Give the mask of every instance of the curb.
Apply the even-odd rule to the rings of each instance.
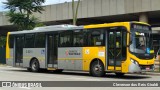
[[[8,66],[5,64],[0,64],[0,66]]]

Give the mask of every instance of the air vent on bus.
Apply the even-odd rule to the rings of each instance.
[[[64,24],[62,25],[55,25],[42,27],[37,27],[32,30],[43,30],[55,28],[65,28],[76,27],[78,27],[74,25]]]

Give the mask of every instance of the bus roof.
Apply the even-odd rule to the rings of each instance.
[[[142,24],[150,26],[150,25],[144,22],[132,21],[130,22],[120,22],[108,23],[100,24],[86,25],[83,27],[86,29],[93,28],[97,28],[110,27],[121,26],[125,26],[127,24],[133,23]]]
[[[20,34],[31,33],[46,32],[57,31],[72,30],[83,29],[96,28],[109,27],[120,26],[124,26],[125,24],[136,23],[140,24],[149,25],[149,24],[142,22],[133,21],[131,22],[119,22],[111,23],[97,24],[88,25],[80,26],[70,25],[66,24],[60,25],[44,26],[45,27],[37,27],[32,30],[28,30],[18,31],[10,32],[10,34]]]
[[[28,30],[18,31],[10,32],[10,34],[19,34],[32,33],[45,32],[58,31],[68,30],[72,30],[83,29],[83,26],[79,26],[71,25],[63,24],[65,25],[59,25],[47,26],[41,27],[37,27],[32,30]]]

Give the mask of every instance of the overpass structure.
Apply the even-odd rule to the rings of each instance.
[[[78,20],[77,24],[80,25],[100,23],[120,22],[123,21],[140,21],[147,22],[153,26],[154,27],[160,26],[160,0],[81,0],[78,12]],[[64,24],[71,24],[72,22],[72,4],[67,2],[68,3],[63,3],[51,5],[44,6],[44,10],[41,14],[37,13],[35,13],[33,14],[41,20],[41,21],[47,25]],[[6,32],[16,30],[16,27],[12,25],[12,24],[8,22],[8,17],[4,16],[6,12],[0,12],[0,35],[6,35]]]

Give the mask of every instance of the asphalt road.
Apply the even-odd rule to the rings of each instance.
[[[160,75],[149,75],[131,74],[126,74],[126,75],[122,77],[118,77],[111,73],[106,74],[104,77],[94,77],[90,76],[87,72],[71,71],[64,71],[61,73],[57,73],[46,71],[41,72],[37,73],[29,72],[24,68],[18,68],[7,66],[0,66],[0,81],[160,81]],[[127,89],[135,90],[135,88],[142,90],[149,90],[153,89],[155,90],[159,90],[160,88],[152,87],[80,87],[77,89],[82,90],[86,89],[93,90],[102,90],[109,89],[116,90],[118,89],[122,90]],[[47,89],[45,90],[74,90],[78,88],[76,87],[62,87],[46,88],[42,87],[44,88],[0,88],[0,90],[24,90],[28,89],[41,90]]]

